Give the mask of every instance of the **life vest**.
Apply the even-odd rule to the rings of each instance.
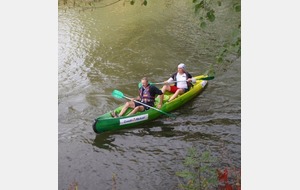
[[[142,87],[139,89],[139,94],[142,102],[146,103],[150,103],[151,101],[151,103],[155,101],[155,97],[151,96],[150,91],[151,87],[150,89],[150,85],[149,84],[146,88]]]

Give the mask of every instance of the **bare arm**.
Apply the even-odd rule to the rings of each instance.
[[[191,82],[195,83],[196,81],[196,79],[194,78],[189,78],[188,77],[187,82]]]
[[[173,82],[174,81],[172,77],[171,76],[168,80],[164,81],[164,84],[169,84]]]

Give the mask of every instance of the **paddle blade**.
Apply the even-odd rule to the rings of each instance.
[[[115,90],[112,92],[112,96],[116,97],[117,98],[123,98],[124,96],[122,92],[117,90]]]
[[[210,80],[214,79],[214,76],[210,76],[206,77],[198,79],[196,80],[201,80],[199,79],[204,80]]]
[[[195,77],[196,80],[210,80],[214,79],[214,75],[201,75],[203,76]]]

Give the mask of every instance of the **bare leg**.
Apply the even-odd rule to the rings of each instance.
[[[182,89],[177,89],[177,91],[173,94],[169,100],[170,101],[171,101],[176,98],[179,94],[183,94],[184,92],[184,90]]]
[[[132,108],[134,108],[134,102],[132,101],[128,102],[126,102],[121,111],[119,114],[119,116],[122,116],[126,111],[129,107]]]
[[[128,116],[134,114],[139,111],[144,111],[144,107],[142,106],[138,106],[134,108],[128,115]]]
[[[164,85],[161,90],[164,94],[166,90],[169,91],[170,91],[170,85]]]

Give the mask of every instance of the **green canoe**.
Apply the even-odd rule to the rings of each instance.
[[[110,111],[104,114],[99,116],[95,121],[93,125],[93,129],[95,133],[101,133],[107,131],[117,130],[124,129],[140,125],[148,122],[155,119],[164,114],[164,111],[168,116],[170,112],[180,107],[189,101],[197,96],[204,88],[207,84],[207,80],[215,78],[207,75],[200,75],[195,77],[196,81],[190,89],[189,91],[179,96],[170,102],[167,102],[169,98],[173,95],[169,92],[165,92],[164,96],[163,105],[159,112],[156,107],[159,102],[158,96],[155,100],[155,104],[154,109],[151,108],[147,110],[142,112],[137,112],[136,114],[129,116],[125,116],[133,109],[129,108],[123,116],[117,118],[113,118],[110,114]],[[123,106],[123,105],[113,110],[118,113],[120,112]]]

